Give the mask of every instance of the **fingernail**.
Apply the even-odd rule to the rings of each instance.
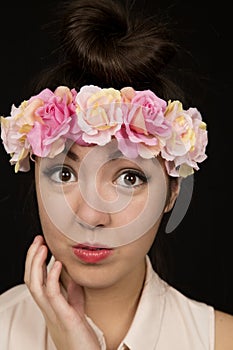
[[[33,241],[33,244],[38,242],[39,240],[39,236],[36,236]]]

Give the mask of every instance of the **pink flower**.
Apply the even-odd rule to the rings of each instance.
[[[42,157],[48,156],[52,157],[60,153],[64,148],[67,134],[70,128],[69,124],[75,112],[75,107],[74,100],[76,96],[75,90],[70,90],[66,87],[61,86],[56,89],[54,93],[50,89],[45,89],[38,94],[32,97],[27,101],[22,102],[17,109],[13,104],[11,111],[11,115],[6,118],[1,117],[1,136],[7,153],[11,154],[10,162],[15,165],[15,171],[26,171],[30,170],[29,157],[32,154]]]
[[[171,133],[171,127],[168,121],[165,119],[164,114],[167,104],[166,102],[158,97],[150,90],[140,91],[136,91],[131,88],[125,88],[121,90],[124,103],[122,107],[124,118],[124,125],[119,132],[115,133],[119,144],[119,147],[124,154],[132,157],[137,154],[142,154],[146,157],[146,153],[148,158],[159,153],[163,144],[163,140],[169,137]],[[128,138],[133,144],[130,148],[128,145],[129,143],[124,139]],[[148,152],[145,151],[148,145]],[[141,147],[142,142],[145,147]]]
[[[1,117],[1,137],[3,141],[5,149],[11,156],[10,163],[15,166],[15,171],[21,170],[22,171],[27,171],[30,169],[28,156],[31,151],[31,146],[27,139],[27,135],[32,128],[35,121],[40,119],[35,113],[36,109],[42,105],[42,101],[38,100],[34,100],[30,105],[27,101],[23,101],[18,108],[14,106],[16,105],[12,105],[10,116],[5,118]]]
[[[77,95],[76,100],[77,106],[76,111],[78,119],[78,124],[83,133],[82,138],[85,143],[103,145],[109,142],[116,131],[120,129],[122,122],[122,112],[120,104],[121,100],[121,96],[119,91],[112,88],[102,89],[93,85],[82,87]]]
[[[42,105],[36,110],[36,115],[41,119],[35,122],[33,128],[28,132],[27,139],[31,146],[33,154],[42,157],[47,157],[45,156],[53,157],[58,154],[61,153],[65,146],[65,142],[70,128],[70,123],[75,112],[75,105],[73,101],[76,96],[75,90],[70,90],[66,87],[60,86],[53,92],[48,89],[44,89],[39,95],[32,97],[29,101],[29,103],[38,99],[42,101]]]
[[[198,162],[202,162],[207,157],[205,153],[207,142],[207,134],[206,125],[202,120],[201,115],[196,108],[190,108],[184,111],[181,102],[177,101],[169,102],[165,115],[166,119],[172,124],[172,135],[166,142],[165,146],[161,152],[162,157],[166,160],[166,166],[169,174],[173,176],[180,176],[185,177],[193,173],[193,169],[198,170],[199,168],[197,164]]]

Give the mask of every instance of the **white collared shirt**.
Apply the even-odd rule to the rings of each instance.
[[[135,316],[128,332],[122,341],[117,350],[203,350],[214,350],[214,311],[213,307],[191,299],[187,297],[166,283],[157,275],[153,269],[148,256],[147,257],[147,270],[146,277],[142,293]],[[0,296],[0,350],[54,350],[56,349],[48,333],[42,313],[34,301],[25,284],[23,284],[10,289]],[[100,329],[87,317],[88,321],[96,333],[101,346],[101,350],[107,350],[104,335]]]

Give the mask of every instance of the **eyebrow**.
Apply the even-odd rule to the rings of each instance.
[[[64,149],[65,150],[61,153],[63,153],[72,160],[74,161],[78,161],[79,159],[78,155],[70,150]]]
[[[62,153],[64,154],[72,160],[75,161],[79,161],[80,159],[78,155],[70,150],[64,149]],[[119,150],[116,151],[112,153],[108,156],[108,160],[113,161],[118,159],[122,157],[123,155],[121,151]]]

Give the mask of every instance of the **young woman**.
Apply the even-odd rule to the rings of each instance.
[[[206,158],[207,128],[198,109],[186,106],[179,100],[182,96],[165,75],[165,70],[176,50],[164,27],[150,19],[136,17],[119,3],[106,0],[90,1],[71,1],[62,19],[61,34],[62,52],[60,64],[41,77],[37,92],[18,106],[13,106],[9,117],[1,118],[1,134],[4,146],[16,171],[27,171],[32,167],[35,177],[35,192],[42,232],[36,236],[28,251],[25,266],[25,284],[14,287],[0,296],[0,349],[5,350],[20,349],[97,350],[186,349],[201,350],[232,349],[233,317],[215,310],[212,306],[187,298],[159,277],[152,264],[152,260],[158,266],[159,252],[154,250],[164,216],[171,211],[179,194],[181,181],[195,172]]]

